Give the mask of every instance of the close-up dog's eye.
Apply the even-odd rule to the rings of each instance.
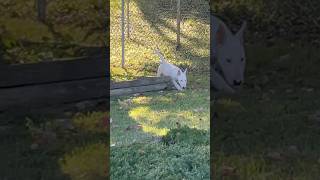
[[[227,58],[226,61],[229,63],[231,63],[231,59]]]

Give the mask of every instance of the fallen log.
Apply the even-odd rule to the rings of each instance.
[[[158,91],[166,89],[171,89],[172,85],[171,81],[169,77],[143,77],[145,78],[141,78],[134,80],[130,81],[116,82],[111,82],[110,87],[110,96],[117,96],[134,94],[139,93],[154,91]]]

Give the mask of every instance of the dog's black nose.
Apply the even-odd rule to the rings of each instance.
[[[236,87],[237,86],[241,85],[242,81],[241,80],[239,81],[234,80],[233,83]]]

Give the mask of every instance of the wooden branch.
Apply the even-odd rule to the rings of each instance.
[[[119,82],[111,82],[110,87],[110,95],[113,96],[127,95],[131,94],[147,92],[152,91],[157,91],[165,89],[172,89],[173,85],[171,81],[170,77],[162,76],[164,77],[147,77],[136,79],[138,80]]]
[[[117,82],[111,82],[110,86],[112,90],[115,89],[127,88],[131,87],[135,87],[151,85],[165,83],[170,83],[170,78],[168,77],[143,77],[145,78],[140,78],[136,80],[129,81]]]
[[[131,94],[147,92],[152,91],[157,91],[162,90],[168,87],[168,84],[166,83],[159,83],[161,84],[157,84],[142,86],[132,87],[117,89],[110,90],[110,96],[116,96],[127,95]]]

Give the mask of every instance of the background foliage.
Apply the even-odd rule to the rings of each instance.
[[[106,15],[106,0],[98,0],[70,1],[54,0],[48,1],[47,8],[47,16],[45,22],[40,22],[37,17],[36,0],[30,1],[15,0],[11,1],[7,0],[0,1],[0,11],[5,13],[0,16],[0,56],[4,57],[7,63],[21,63],[38,62],[44,60],[50,60],[54,58],[81,56],[84,54],[79,53],[79,47],[107,46],[105,35],[107,19]]]
[[[242,20],[247,20],[248,24],[248,29],[250,33],[250,41],[265,40],[269,43],[271,43],[277,38],[298,42],[305,42],[319,45],[320,41],[320,34],[318,33],[320,29],[320,5],[317,0],[311,0],[307,1],[299,0],[276,0],[272,1],[264,0],[230,0],[226,1],[220,0],[211,1],[211,7],[212,13],[221,17],[234,29],[235,27],[239,27]]]

